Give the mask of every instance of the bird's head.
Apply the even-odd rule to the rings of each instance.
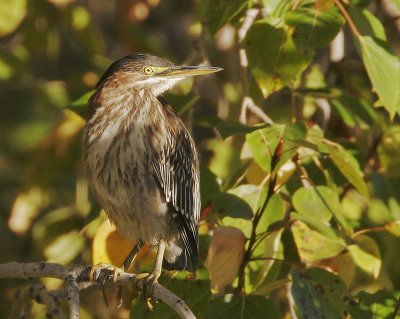
[[[112,63],[100,80],[97,86],[101,85],[108,81],[113,81],[117,85],[124,85],[125,87],[139,90],[146,89],[156,96],[166,91],[179,81],[187,77],[212,73],[222,70],[222,68],[209,66],[174,66],[173,63],[161,58],[147,54],[131,54]]]

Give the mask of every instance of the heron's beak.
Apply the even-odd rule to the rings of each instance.
[[[172,66],[160,74],[159,75],[164,77],[175,78],[189,77],[199,75],[203,75],[211,73],[219,72],[219,71],[223,70],[222,68],[209,66]]]

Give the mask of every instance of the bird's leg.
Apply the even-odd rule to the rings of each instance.
[[[143,289],[145,300],[146,298],[148,308],[152,310],[152,306],[150,302],[150,301],[152,294],[153,285],[158,282],[158,278],[160,277],[165,248],[165,243],[162,239],[158,245],[158,249],[154,266],[152,272],[149,274],[140,274],[144,277],[145,275]]]
[[[138,241],[126,258],[121,266],[122,269],[127,270],[128,270],[133,261],[135,260],[142,246],[143,246],[141,241]]]

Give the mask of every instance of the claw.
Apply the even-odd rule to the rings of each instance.
[[[153,299],[152,294],[153,296],[153,290],[154,284],[158,282],[158,278],[157,274],[151,273],[144,273],[136,275],[138,276],[135,277],[140,280],[143,280],[143,296],[146,303],[147,307],[151,312],[153,308],[152,302],[158,302],[158,300]]]
[[[113,283],[115,283],[120,275],[120,274],[124,272],[124,268],[122,267],[117,267],[113,265],[105,263],[100,263],[93,266],[92,267],[89,277],[92,282],[95,282],[100,280],[103,285],[110,277],[111,274]]]
[[[124,268],[122,267],[120,268],[110,264],[104,263],[100,263],[93,266],[90,272],[89,277],[91,282],[100,282],[102,285],[103,298],[106,305],[109,307],[109,304],[105,289],[105,285],[108,280],[112,280],[113,283],[116,283],[120,274],[124,272]],[[117,308],[121,307],[122,301],[122,287],[119,288],[117,295],[117,299],[119,302]]]

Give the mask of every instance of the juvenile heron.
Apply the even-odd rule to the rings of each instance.
[[[169,89],[180,80],[186,77],[211,73],[222,70],[221,68],[206,66],[175,66],[169,61],[147,54],[132,54],[113,62],[98,83],[95,92],[89,100],[89,109],[90,117],[84,130],[83,145],[84,161],[90,186],[96,199],[105,210],[108,217],[124,238],[137,244],[122,265],[126,270],[144,243],[158,247],[157,256],[153,270],[149,277],[153,283],[158,280],[162,268],[169,270],[187,270],[195,273],[198,262],[198,223],[200,212],[199,174],[198,159],[193,140],[181,120],[161,94]]]

